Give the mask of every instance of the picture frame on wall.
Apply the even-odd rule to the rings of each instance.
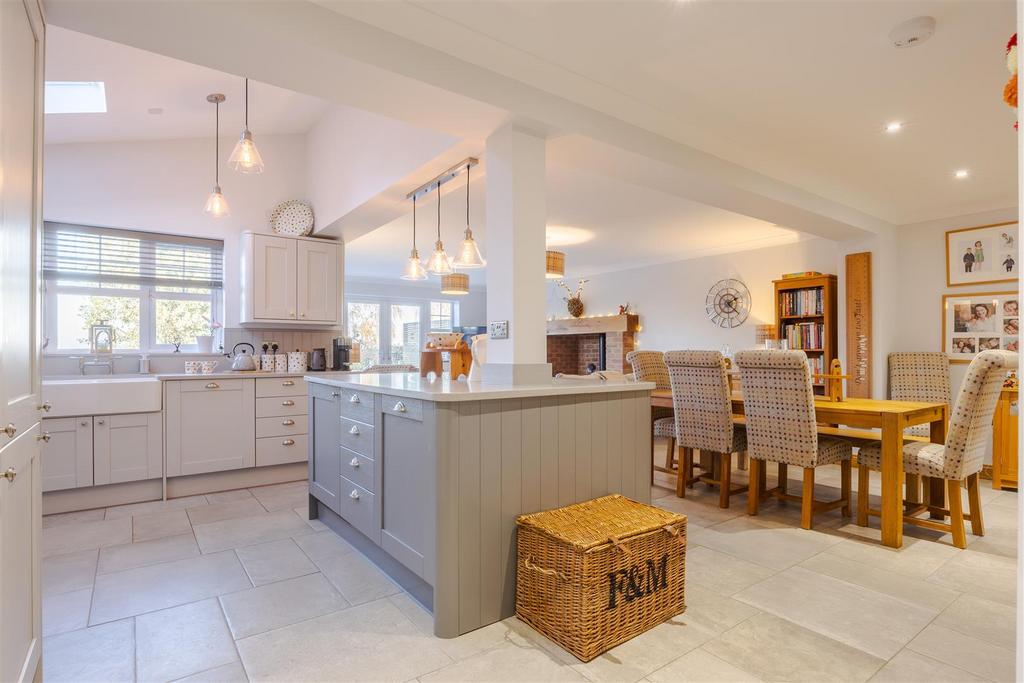
[[[1018,351],[1020,318],[1020,298],[1018,293],[1013,291],[1001,291],[943,295],[942,306],[942,350],[949,356],[951,363],[968,363],[981,351],[991,349]]]
[[[1019,230],[1018,221],[1007,222],[950,230],[945,233],[946,269],[946,280],[949,287],[1010,282],[1017,281],[1020,266],[1017,262]]]

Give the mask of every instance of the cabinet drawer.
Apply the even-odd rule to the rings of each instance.
[[[341,388],[341,412],[342,416],[369,424],[373,424],[374,405],[373,394],[368,392],[351,390],[346,388]]]
[[[374,461],[342,446],[341,451],[341,473],[344,477],[372,493],[376,490],[374,484]]]
[[[266,397],[289,396],[306,396],[306,384],[305,380],[298,376],[296,377],[274,378],[256,378],[256,394],[257,398]]]
[[[382,395],[382,412],[404,418],[422,421],[423,417],[423,409],[422,400],[386,395]]]
[[[307,400],[300,397],[265,397],[256,399],[256,418],[301,415],[305,415],[308,410]]]
[[[306,461],[308,457],[308,442],[306,434],[292,436],[256,438],[256,466],[263,466]]]
[[[356,529],[372,539],[376,542],[380,538],[374,519],[374,511],[375,507],[374,494],[364,489],[342,475],[341,480],[341,516]]]
[[[179,380],[180,393],[220,391],[241,391],[247,384],[252,382],[252,379],[221,379],[196,380]]]
[[[256,419],[256,438],[285,436],[289,436],[308,433],[308,416],[303,415],[295,416],[265,417]]]
[[[369,458],[373,458],[374,450],[374,428],[370,425],[351,420],[345,417],[341,417],[341,445]]]

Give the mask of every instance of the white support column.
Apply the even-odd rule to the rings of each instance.
[[[491,383],[535,384],[551,382],[551,366],[546,360],[546,315],[545,247],[546,203],[545,139],[520,130],[505,128],[494,133],[486,142],[485,156],[486,168],[487,281],[487,321],[508,321],[509,338],[505,340],[488,339],[487,360],[482,373],[482,381]]]

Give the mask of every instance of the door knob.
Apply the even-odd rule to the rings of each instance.
[[[1,476],[6,479],[10,482],[14,481],[17,475],[17,470],[13,467],[9,467]]]
[[[89,424],[87,420],[82,420],[80,423],[81,426],[85,427]]]
[[[97,420],[96,424],[101,426],[105,424],[105,421],[103,420]]]
[[[51,410],[52,406],[50,402],[48,401],[44,401],[43,403],[38,406],[38,410],[41,410],[45,412],[49,412]]]
[[[37,441],[49,442],[51,439],[51,434],[48,432],[43,432],[36,436]]]
[[[350,498],[354,500],[359,500],[360,496],[357,490],[353,490],[349,495]]]
[[[12,423],[8,423],[2,430],[9,438],[13,438],[17,431],[16,426]]]
[[[360,467],[360,463],[358,459],[359,458],[354,458],[350,461],[350,465],[354,468],[358,468]]]
[[[349,399],[350,403],[355,404],[361,403],[358,395],[353,394]]]
[[[359,428],[355,425],[354,425],[350,428],[349,433],[352,435],[359,435],[360,433]]]

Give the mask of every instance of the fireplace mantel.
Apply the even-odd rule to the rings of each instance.
[[[583,335],[622,332],[635,333],[638,328],[638,315],[632,314],[622,314],[620,315],[594,316],[575,318],[556,319],[547,321],[547,335]]]

